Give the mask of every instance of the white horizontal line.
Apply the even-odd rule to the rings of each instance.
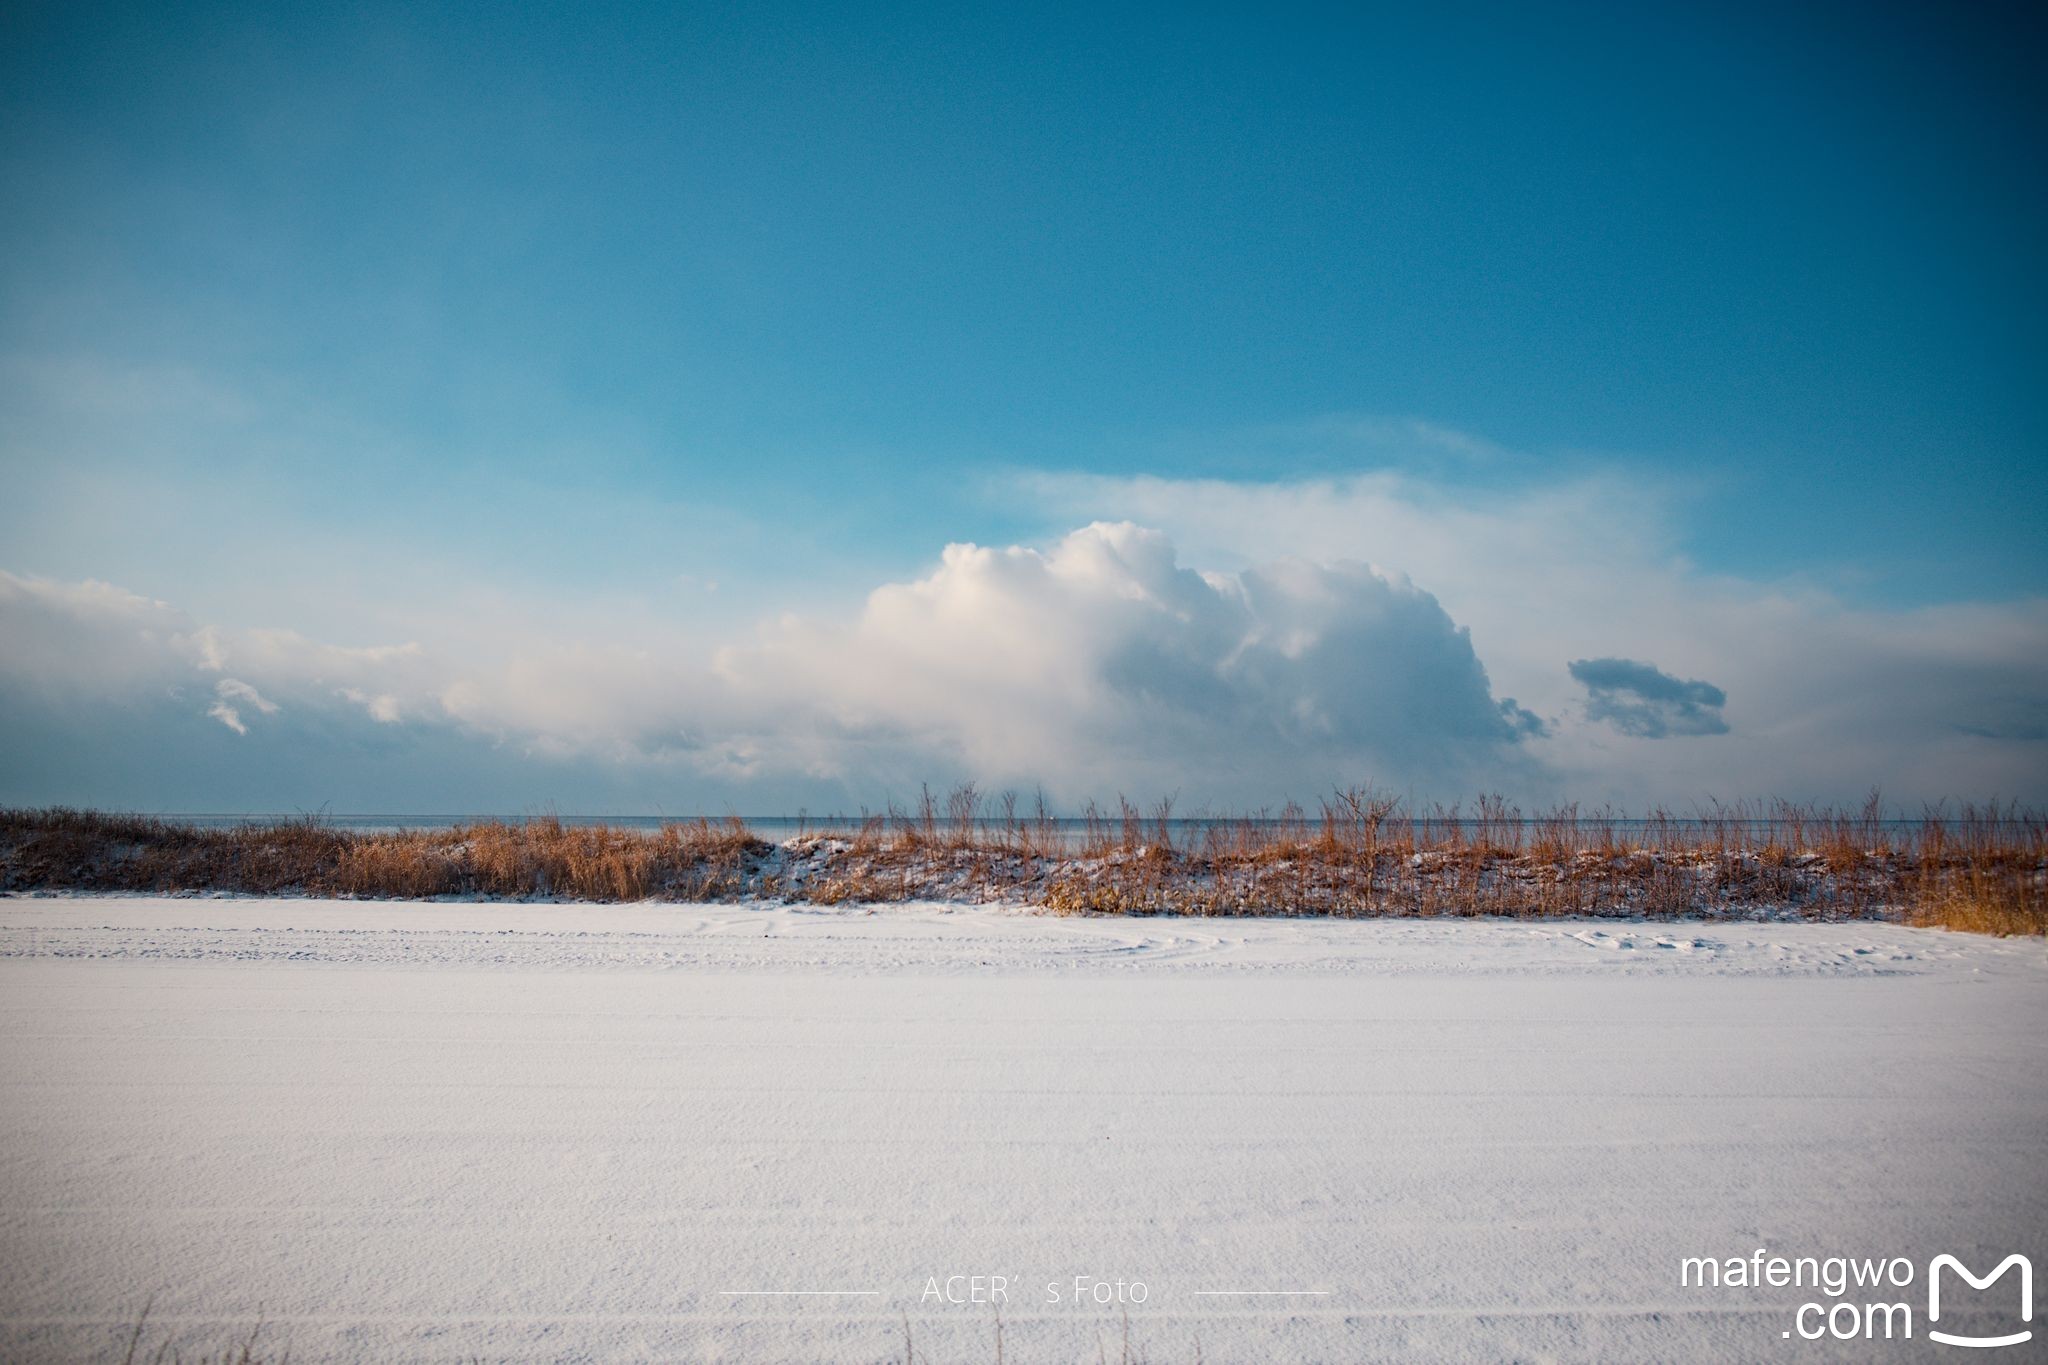
[[[826,1289],[821,1290],[799,1289],[769,1289],[765,1290],[729,1290],[720,1292],[729,1296],[745,1295],[790,1296],[815,1295],[844,1295],[879,1296],[882,1291],[868,1290]]]
[[[1195,1296],[1260,1295],[1297,1296],[1325,1296],[1331,1291],[1313,1290],[1285,1290],[1241,1289],[1242,1290],[1195,1291]]]

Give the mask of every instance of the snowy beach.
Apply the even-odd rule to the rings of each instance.
[[[296,1360],[902,1360],[906,1325],[920,1360],[994,1360],[998,1309],[1006,1360],[1119,1359],[1125,1341],[1151,1361],[1417,1358],[1738,1359],[1939,1351],[1922,1338],[1881,1346],[1786,1337],[1811,1289],[1680,1286],[1685,1257],[1964,1257],[2042,1252],[2048,1217],[2048,964],[2041,944],[1887,926],[1059,918],[995,909],[405,904],[236,899],[14,898],[0,900],[0,1353],[13,1360],[116,1359],[146,1302],[146,1345],[172,1341],[187,1357],[247,1338]],[[1877,1297],[1925,1303],[1921,1282]]]

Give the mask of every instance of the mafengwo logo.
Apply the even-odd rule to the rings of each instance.
[[[1987,1275],[1980,1278],[1953,1255],[1943,1254],[1932,1259],[1928,1273],[1928,1336],[1934,1341],[1957,1346],[1992,1348],[2028,1342],[2032,1336],[2031,1329],[1994,1337],[1963,1336],[1938,1330],[1932,1325],[1940,1319],[1941,1276],[1944,1269],[1951,1269],[1973,1288],[1984,1291],[2014,1268],[2018,1268],[2020,1288],[2020,1320],[2030,1324],[2032,1317],[2032,1269],[2030,1259],[2016,1252],[2001,1262]]]
[[[1912,1340],[1916,1335],[1913,1302],[1896,1291],[1912,1288],[1917,1268],[1908,1258],[1784,1257],[1759,1247],[1748,1257],[1682,1259],[1681,1287],[1754,1289],[1807,1288],[1819,1291],[1821,1299],[1800,1304],[1781,1336],[1786,1339],[1853,1341]],[[1989,1349],[2032,1341],[2033,1290],[2031,1261],[2023,1254],[2011,1253],[1981,1277],[1954,1255],[1943,1253],[1928,1262],[1925,1336],[1936,1344]],[[2019,1330],[1981,1333],[1942,1329],[1945,1274],[1978,1292],[1990,1290],[2017,1270]],[[1954,1328],[1960,1307],[1977,1326],[2006,1311],[2002,1289],[1997,1309],[1987,1300],[1960,1301],[1961,1284],[1949,1290],[1950,1325]]]

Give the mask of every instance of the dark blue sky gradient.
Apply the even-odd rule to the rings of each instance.
[[[1591,457],[1685,487],[1688,547],[1708,568],[1809,576],[1886,603],[2048,590],[2038,515],[2044,504],[2041,25],[2021,6],[1833,7],[1516,6],[1162,11],[944,6],[8,7],[0,159],[12,206],[0,225],[0,346],[11,356],[172,368],[295,414],[288,437],[267,424],[71,451],[69,459],[112,472],[153,461],[191,479],[275,476],[305,498],[295,515],[374,520],[396,470],[434,482],[513,472],[749,508],[771,498],[817,543],[895,567],[949,539],[1029,531],[980,479],[1013,466],[1274,479],[1349,468],[1367,456],[1243,434],[1342,413],[1424,418],[1535,456],[1477,479],[1516,480]],[[7,460],[65,445],[64,425],[15,396]]]

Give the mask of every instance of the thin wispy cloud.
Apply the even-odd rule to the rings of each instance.
[[[242,718],[245,710],[264,715],[275,715],[279,708],[249,684],[233,678],[224,678],[215,684],[215,700],[206,713],[239,735],[246,735],[249,728]]]

